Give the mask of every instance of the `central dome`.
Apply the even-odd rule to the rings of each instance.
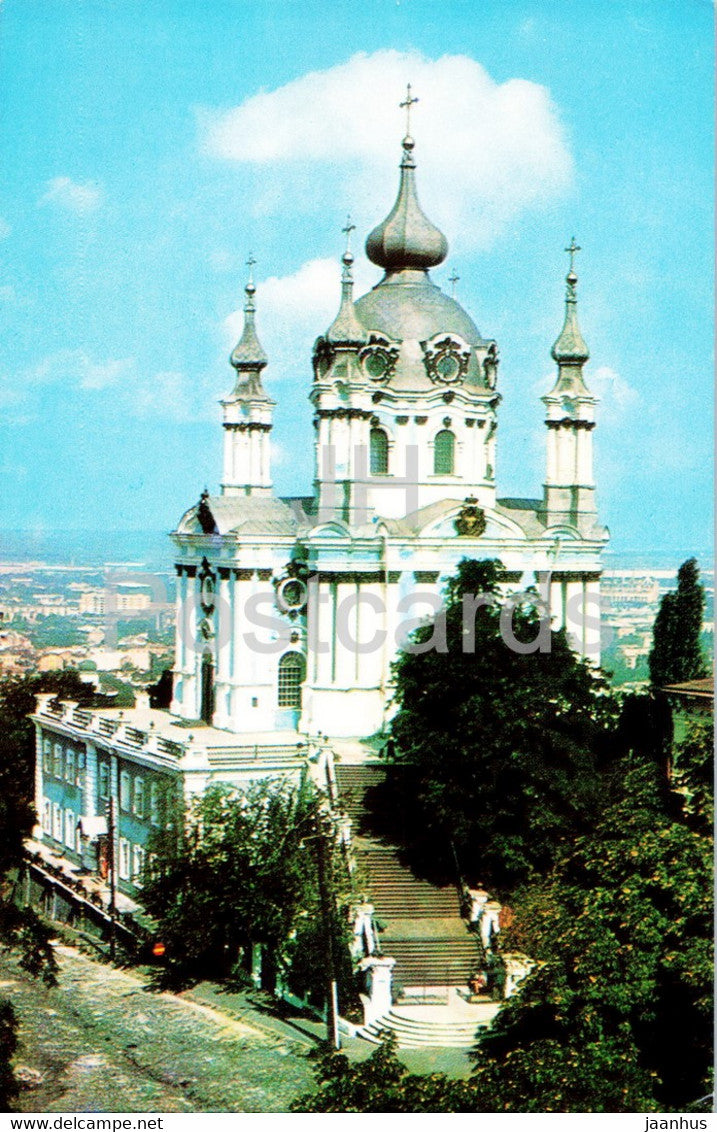
[[[425,341],[440,333],[455,333],[472,346],[483,344],[480,333],[472,320],[459,304],[433,284],[423,271],[403,271],[394,275],[388,275],[376,287],[356,301],[356,311],[362,323],[368,331],[380,332],[395,341]]]

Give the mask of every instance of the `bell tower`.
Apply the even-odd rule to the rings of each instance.
[[[230,396],[222,401],[224,438],[222,494],[270,495],[272,490],[270,459],[270,440],[275,402],[266,394],[261,382],[261,373],[269,362],[258,339],[255,326],[255,288],[252,272],[255,261],[251,255],[248,261],[249,277],[245,288],[244,325],[241,337],[230,357],[230,362],[237,374],[235,386]]]
[[[577,276],[574,269],[574,256],[580,249],[573,238],[567,250],[570,257],[570,265],[566,280],[565,316],[563,328],[551,351],[558,366],[558,374],[554,387],[542,400],[546,408],[547,444],[547,469],[541,517],[547,526],[567,524],[586,534],[593,528],[597,515],[593,466],[592,434],[595,426],[594,411],[597,400],[586,387],[582,370],[589,357],[589,351],[580,331],[577,316]]]

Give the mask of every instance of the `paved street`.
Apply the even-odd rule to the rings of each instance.
[[[141,977],[96,963],[69,947],[57,947],[61,970],[58,988],[48,988],[21,972],[5,955],[0,960],[0,997],[10,997],[20,1020],[20,1044],[15,1063],[32,1087],[23,1089],[17,1106],[24,1112],[125,1111],[199,1112],[204,1111],[286,1112],[292,1099],[310,1087],[313,1080],[306,1045],[271,1033],[186,999],[144,991]]]

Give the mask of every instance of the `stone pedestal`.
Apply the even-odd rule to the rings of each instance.
[[[365,973],[367,994],[361,996],[364,1013],[364,1025],[368,1026],[374,1021],[386,1015],[392,1007],[392,970],[395,964],[395,958],[388,957],[369,956],[359,964],[359,969]]]

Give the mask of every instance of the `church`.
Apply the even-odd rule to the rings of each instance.
[[[553,625],[568,627],[579,653],[598,660],[600,556],[608,537],[596,511],[592,450],[595,401],[582,376],[589,353],[578,326],[573,240],[563,327],[551,351],[558,367],[555,384],[545,395],[546,476],[542,499],[501,498],[498,494],[499,344],[481,334],[466,311],[432,282],[429,271],[447,258],[447,240],[423,213],[417,197],[414,140],[403,138],[398,195],[388,217],[367,236],[365,253],[385,274],[373,290],[354,300],[351,251],[346,248],[337,317],[316,339],[312,358],[313,380],[306,390],[314,410],[315,485],[311,497],[279,498],[273,491],[270,461],[273,402],[262,384],[267,359],[257,335],[254,282],[247,283],[243,334],[231,356],[237,383],[222,404],[224,449],[221,489],[186,512],[175,533],[179,592],[173,712],[237,733],[295,729],[302,735],[367,736],[380,732],[388,721],[392,661],[409,628],[439,608],[441,587],[462,558],[499,558],[504,565],[506,584],[518,591],[537,586],[549,607]]]
[[[178,580],[173,696],[170,712],[153,709],[140,697],[135,709],[85,709],[41,695],[34,718],[37,734],[36,804],[42,844],[80,866],[96,868],[107,835],[107,800],[115,799],[120,888],[131,894],[139,886],[148,839],[169,794],[185,798],[215,780],[241,784],[261,776],[307,774],[330,787],[334,755],[348,744],[358,762],[391,720],[391,661],[417,625],[440,609],[442,587],[463,558],[501,560],[506,591],[537,589],[553,625],[567,628],[577,653],[599,661],[599,582],[607,532],[597,516],[592,450],[595,404],[582,372],[590,354],[578,326],[574,239],[570,245],[563,326],[551,350],[558,372],[544,396],[546,472],[542,495],[531,499],[499,496],[499,344],[479,331],[469,314],[429,276],[447,258],[447,240],[422,211],[416,187],[415,145],[409,131],[402,141],[398,192],[392,209],[366,238],[366,256],[385,273],[368,294],[354,297],[349,222],[336,317],[316,338],[311,359],[305,359],[306,391],[314,411],[314,481],[311,495],[282,498],[274,492],[270,460],[274,403],[263,381],[271,365],[260,343],[255,284],[249,272],[242,335],[230,357],[234,381],[222,403],[223,461],[219,491],[203,492],[172,533]]]

